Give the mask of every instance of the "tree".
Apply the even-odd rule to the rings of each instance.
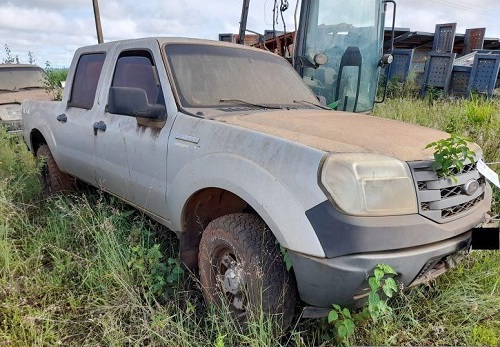
[[[16,63],[19,64],[19,58],[17,54],[15,57],[13,56],[9,46],[6,44],[5,43],[4,47],[6,55],[6,58],[3,59],[3,63],[6,64],[12,64]]]

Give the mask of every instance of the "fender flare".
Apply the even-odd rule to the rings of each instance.
[[[325,257],[324,251],[316,234],[305,214],[305,210],[298,199],[275,177],[268,171],[257,163],[244,157],[232,154],[216,153],[200,157],[190,162],[178,171],[169,181],[166,197],[168,213],[171,218],[171,226],[173,230],[182,230],[182,220],[185,207],[191,196],[204,188],[220,188],[231,192],[247,202],[255,210],[268,226],[283,247],[298,252],[318,257]]]

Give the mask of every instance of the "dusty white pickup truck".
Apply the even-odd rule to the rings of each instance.
[[[370,116],[326,110],[285,60],[268,52],[224,43],[190,39],[152,38],[107,43],[79,49],[73,58],[62,102],[23,102],[24,139],[34,154],[46,157],[44,176],[48,191],[71,189],[74,178],[90,183],[124,200],[174,231],[180,239],[181,258],[186,266],[199,267],[204,296],[209,303],[229,305],[236,314],[243,316],[260,297],[265,311],[293,316],[296,289],[302,301],[312,306],[330,308],[332,303],[351,305],[369,289],[367,276],[379,262],[395,267],[402,285],[409,286],[442,272],[451,257],[470,246],[472,228],[484,221],[491,202],[491,188],[477,170],[475,162],[469,162],[453,179],[439,179],[431,167],[432,149],[424,149],[428,143],[449,136],[436,130]],[[290,254],[293,267],[287,272],[278,243]],[[478,161],[481,157],[481,149],[472,143]]]
[[[52,100],[52,97],[45,91],[44,86],[45,73],[43,69],[35,65],[19,64],[0,64],[0,125],[5,127],[10,132],[21,132],[21,102],[26,99],[47,100]]]

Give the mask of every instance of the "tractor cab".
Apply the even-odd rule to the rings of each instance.
[[[326,104],[330,107],[337,110],[355,112],[367,112],[373,109],[376,95],[380,67],[387,58],[383,58],[384,24],[386,5],[387,1],[375,0],[345,0],[339,1],[323,0],[302,1],[300,22],[296,40],[296,47],[294,63],[296,69],[315,94],[326,99]]]

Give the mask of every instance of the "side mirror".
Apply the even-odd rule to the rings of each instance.
[[[166,106],[159,104],[149,104],[148,101],[146,91],[140,88],[126,87],[111,87],[109,91],[108,104],[107,109],[109,113],[125,115],[133,117],[142,118],[159,121],[164,120],[166,116]]]
[[[393,61],[393,55],[391,54],[384,54],[381,59],[379,63],[380,68],[381,67],[384,67],[391,64]]]
[[[313,59],[316,66],[316,68],[322,65],[324,65],[328,62],[328,58],[325,54],[321,53],[316,53]]]

